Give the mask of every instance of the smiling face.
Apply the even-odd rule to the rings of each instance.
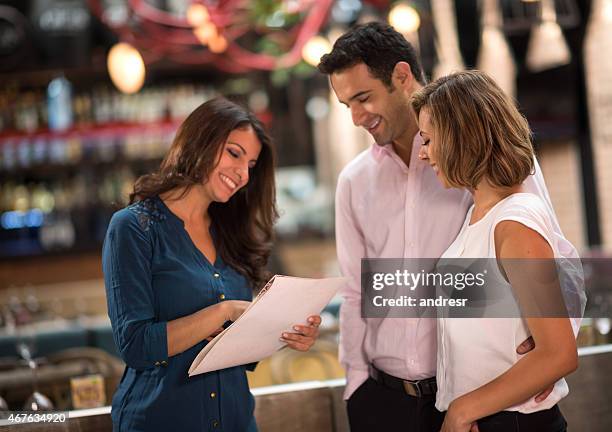
[[[371,76],[366,65],[362,62],[331,75],[331,85],[339,101],[350,109],[354,125],[366,129],[372,136],[377,144],[381,146],[408,138],[411,143],[413,137],[406,137],[411,125],[414,121],[407,95],[399,85],[408,87],[414,79],[410,73],[410,69],[394,75],[392,79],[395,89],[391,91],[378,79]]]
[[[210,174],[209,179],[204,185],[204,189],[211,200],[218,202],[227,202],[234,194],[248,183],[249,179],[249,170],[255,166],[261,150],[261,144],[254,130],[250,127],[232,130],[221,149],[218,163],[214,168]]]
[[[420,134],[423,139],[423,144],[419,153],[420,159],[427,161],[434,171],[438,179],[446,189],[451,187],[445,176],[441,171],[437,163],[437,156],[439,149],[439,144],[437,141],[434,129],[431,123],[431,119],[429,110],[427,107],[423,107],[420,111],[418,119],[418,123]]]

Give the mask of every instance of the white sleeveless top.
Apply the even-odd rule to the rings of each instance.
[[[446,411],[453,400],[490,382],[514,365],[521,357],[516,351],[517,346],[530,336],[526,323],[519,318],[438,318],[437,394],[436,408],[441,411]],[[470,208],[460,233],[441,258],[496,258],[494,232],[497,223],[506,220],[516,221],[539,233],[550,245],[556,258],[559,257],[558,246],[555,242],[553,225],[545,204],[537,195],[526,193],[516,193],[498,202],[483,218],[471,225],[469,223],[474,206]],[[533,397],[522,403],[505,410],[530,413],[550,408],[569,393],[566,381],[562,379],[555,383],[553,392],[542,402],[536,403]],[[508,286],[508,290],[512,289],[497,268],[498,277]]]

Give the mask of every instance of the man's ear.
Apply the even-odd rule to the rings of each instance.
[[[415,79],[412,73],[410,65],[406,62],[397,62],[394,68],[392,74],[392,82],[396,88],[398,87],[403,90],[410,92],[414,84]]]

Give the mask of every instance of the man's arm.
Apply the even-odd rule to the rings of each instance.
[[[363,235],[356,222],[351,193],[351,185],[348,179],[341,175],[339,179],[336,194],[335,217],[336,245],[339,265],[342,274],[351,280],[339,291],[344,298],[340,311],[340,346],[339,353],[340,361],[346,370],[347,383],[343,399],[348,399],[352,394],[368,377],[368,363],[363,350],[366,327],[365,321],[361,315],[361,288],[360,284],[361,268],[361,259],[366,256]]]

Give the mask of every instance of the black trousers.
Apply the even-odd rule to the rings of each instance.
[[[529,414],[525,414],[517,412],[503,411],[479,420],[478,425],[480,432],[565,432],[567,429],[567,424],[559,408],[556,404],[550,409]]]
[[[435,395],[418,398],[408,395],[403,391],[392,389],[377,383],[374,379],[368,378],[351,396],[347,402],[347,408],[351,432],[374,432],[378,431],[391,432],[395,431],[410,432],[439,432],[443,421],[444,415],[435,409]]]

